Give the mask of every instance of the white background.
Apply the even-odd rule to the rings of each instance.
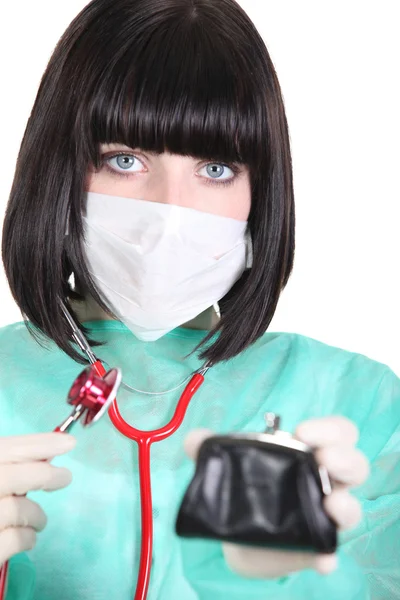
[[[292,145],[297,218],[297,245],[294,272],[282,296],[269,330],[297,332],[336,346],[364,354],[388,365],[400,375],[400,292],[398,262],[400,256],[399,227],[400,205],[399,183],[400,155],[399,147],[400,119],[398,1],[383,0],[379,2],[352,0],[328,1],[241,0],[241,4],[253,20],[265,41],[278,74],[284,97]],[[43,71],[60,36],[79,11],[88,3],[84,0],[53,1],[45,0],[6,2],[2,10],[0,45],[1,69],[0,120],[1,142],[0,217],[2,221],[13,178],[18,150]],[[3,269],[0,263],[0,326],[23,319],[11,296]]]

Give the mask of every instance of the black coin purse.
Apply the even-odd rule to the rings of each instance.
[[[324,496],[331,493],[331,483],[326,468],[317,464],[312,448],[294,438],[291,434],[278,429],[280,418],[273,413],[266,413],[267,427],[265,433],[251,433],[214,436],[205,440],[199,449],[195,473],[186,491],[178,512],[175,529],[178,536],[189,538],[209,538],[229,542],[256,546],[326,553],[333,553],[337,546],[337,526],[325,511],[322,503]]]

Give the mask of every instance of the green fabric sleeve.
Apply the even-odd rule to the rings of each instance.
[[[5,600],[33,600],[34,591],[36,579],[36,574],[34,566],[25,552],[22,552],[12,557],[9,561],[8,586]]]
[[[342,534],[342,543],[345,551],[355,557],[367,580],[369,594],[367,598],[373,600],[388,600],[400,598],[400,380],[389,367],[383,377],[375,396],[375,400],[365,421],[365,426],[361,432],[359,446],[361,450],[370,455],[371,471],[367,482],[352,492],[360,501],[363,508],[363,519],[358,527]]]

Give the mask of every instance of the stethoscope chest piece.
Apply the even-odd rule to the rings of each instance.
[[[100,419],[108,410],[116,397],[117,392],[122,380],[122,374],[120,369],[114,368],[107,372],[104,377],[100,377],[93,366],[88,366],[79,375],[72,384],[67,397],[67,402],[74,407],[74,411],[70,416],[58,429],[64,432],[68,430],[72,424],[82,417],[82,425],[86,427],[92,425]]]

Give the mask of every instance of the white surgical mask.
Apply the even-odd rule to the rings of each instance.
[[[247,232],[247,222],[203,212],[191,208],[117,196],[88,192],[86,196],[86,214],[83,218],[85,233],[84,244],[88,270],[116,316],[142,341],[155,341],[173,329],[191,320],[223,298],[241,276],[246,267],[251,265],[251,242]]]

